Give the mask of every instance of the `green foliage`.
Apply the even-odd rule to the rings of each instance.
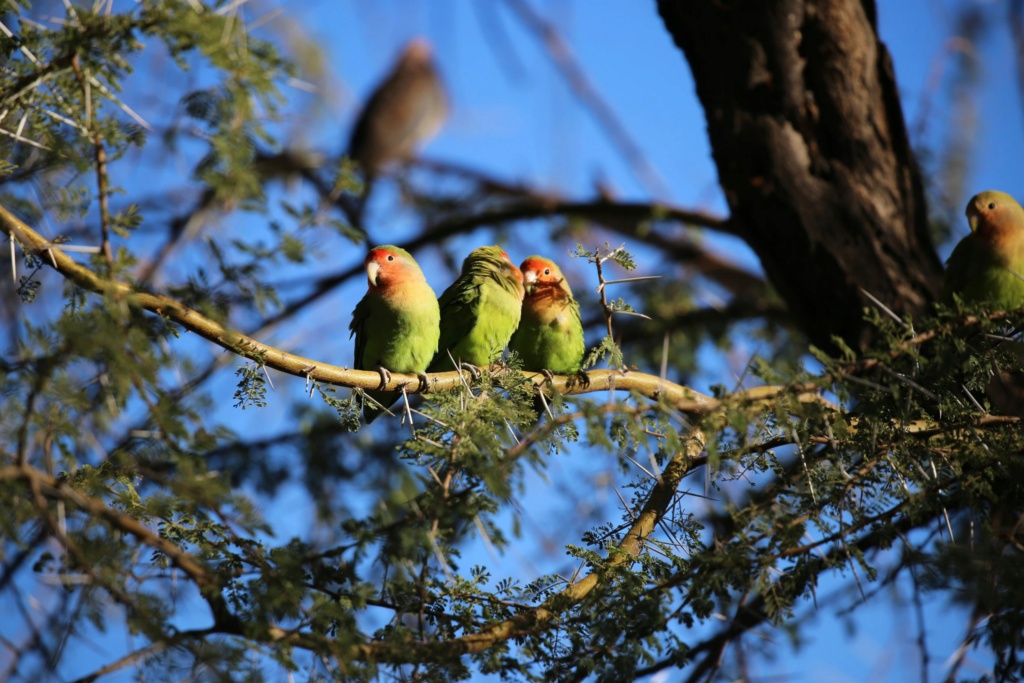
[[[621,367],[623,364],[623,358],[622,353],[618,346],[612,338],[607,336],[602,338],[598,345],[591,349],[584,358],[581,365],[583,370],[590,368],[596,367],[599,362],[606,361],[610,367]]]
[[[236,376],[240,377],[234,396],[234,407],[243,409],[250,407],[262,408],[267,406],[266,393],[265,367],[257,363],[251,363],[236,369]]]
[[[742,361],[737,386],[719,386],[699,410],[665,389],[694,372],[700,344],[727,345],[732,322],[712,318],[682,341],[673,325],[693,313],[693,300],[677,272],[641,285],[604,276],[606,265],[636,271],[639,257],[608,245],[572,253],[595,267],[601,302],[585,307],[598,340],[583,363],[592,374],[604,363],[623,383],[640,375],[663,383],[612,393],[589,391],[586,372],[571,380],[572,395],[563,396],[546,383],[543,403],[513,357],[448,391],[428,391],[370,429],[360,429],[360,395],[291,376],[268,395],[267,357],[239,347],[231,411],[216,357],[183,327],[141,309],[137,297],[101,285],[97,294],[61,281],[43,254],[26,256],[10,306],[9,347],[0,358],[0,528],[5,539],[0,598],[10,607],[30,595],[47,612],[45,629],[24,618],[25,638],[5,647],[34,655],[13,663],[10,676],[26,680],[63,674],[68,652],[123,625],[132,649],[110,672],[135,665],[146,680],[467,680],[484,673],[512,680],[622,680],[672,667],[720,667],[719,642],[742,643],[772,623],[799,635],[801,610],[826,578],[838,577],[854,588],[842,606],[850,611],[898,581],[950,595],[987,619],[975,635],[997,654],[996,677],[1019,677],[1022,590],[1019,523],[1024,497],[1024,442],[1013,391],[1022,364],[1018,328],[981,310],[937,310],[935,319],[897,322],[869,310],[877,335],[872,348],[806,358],[800,336],[782,325],[759,328],[766,352]],[[19,9],[2,9],[4,24],[18,27],[16,40],[1,43],[0,104],[24,140],[0,137],[0,204],[35,224],[54,223],[53,245],[93,247],[92,270],[163,293],[215,321],[288,346],[334,342],[346,311],[315,311],[318,339],[292,339],[281,322],[323,293],[352,274],[309,280],[315,266],[365,235],[333,210],[338,197],[363,191],[351,161],[288,168],[272,150],[283,101],[278,88],[296,69],[223,8],[188,2],[144,2],[130,11],[105,13],[76,6],[60,24],[17,20]],[[190,207],[163,214],[111,180],[133,152],[162,144],[165,150],[189,150]],[[121,101],[153,52],[198,77],[157,93],[162,108],[184,116],[148,131]],[[312,175],[324,191],[315,201],[275,201],[274,182]],[[306,266],[299,295],[279,296],[290,264]],[[279,435],[249,434],[252,425],[279,419],[292,406]],[[450,211],[460,198],[438,197],[421,211]],[[174,248],[198,235],[196,251],[176,255]],[[761,384],[779,387],[759,397],[741,387]],[[159,269],[165,258],[181,270],[176,278]],[[167,242],[148,244],[158,224]]]
[[[354,432],[359,430],[362,407],[355,391],[347,400],[338,399],[334,394],[334,389],[330,387],[322,387],[319,383],[312,381],[311,395],[314,390],[318,392],[325,403],[336,412],[342,431],[347,432]]]

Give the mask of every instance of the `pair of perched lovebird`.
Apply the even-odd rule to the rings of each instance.
[[[350,329],[355,336],[355,368],[379,371],[385,384],[392,372],[415,373],[451,371],[463,363],[475,366],[488,365],[498,360],[507,346],[518,354],[526,370],[568,374],[578,372],[584,351],[584,339],[578,304],[556,263],[540,256],[530,256],[517,268],[499,246],[485,246],[472,251],[463,262],[460,276],[437,298],[412,255],[400,248],[390,245],[373,248],[365,259],[369,290],[354,309]],[[400,396],[397,392],[367,391],[367,395],[386,408]],[[364,405],[364,416],[369,423],[383,410],[369,401]]]

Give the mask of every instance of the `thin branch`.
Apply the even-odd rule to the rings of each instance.
[[[728,626],[713,636],[697,644],[686,653],[686,661],[697,660],[696,665],[685,680],[689,683],[694,683],[712,675],[720,667],[723,654],[728,645],[744,634],[765,623],[770,619],[763,595],[757,595],[752,600],[738,607]],[[845,544],[839,544],[823,556],[810,558],[807,562],[786,573],[779,580],[787,594],[798,595],[821,574],[837,565],[840,556],[844,556],[850,551]],[[862,553],[871,548],[883,545],[894,531],[905,533],[920,522],[912,515],[904,515],[887,526],[873,530],[858,538],[853,545]],[[636,671],[637,677],[650,675],[666,668],[680,665],[678,658],[670,658]]]
[[[627,127],[622,124],[612,108],[592,84],[554,25],[543,18],[524,0],[505,0],[507,5],[516,13],[525,26],[533,32],[543,44],[546,51],[573,91],[586,108],[590,110],[600,126],[604,128],[614,146],[618,148],[638,179],[653,195],[665,197],[671,194],[666,183],[648,161],[640,147],[633,139]]]
[[[478,212],[471,215],[459,215],[434,224],[431,229],[451,233],[460,233],[479,226],[553,216],[567,216],[585,219],[604,225],[618,232],[622,231],[622,221],[628,221],[632,227],[645,221],[669,221],[696,226],[735,236],[739,235],[739,228],[732,220],[703,212],[686,209],[668,204],[637,202],[619,202],[602,199],[591,201],[573,201],[551,198],[545,198],[541,195],[518,201],[503,203],[500,208]],[[631,227],[629,233],[634,235],[637,231]]]
[[[172,633],[164,638],[155,641],[146,646],[127,654],[87,675],[75,679],[70,683],[91,683],[109,674],[129,666],[138,664],[152,656],[174,646],[189,640],[203,640],[214,632],[210,629],[200,629]]]
[[[152,531],[133,518],[109,507],[100,500],[87,495],[79,490],[71,487],[64,481],[29,466],[9,466],[0,468],[0,480],[21,479],[46,496],[73,503],[95,517],[103,519],[123,532],[129,534],[145,544],[167,556],[170,561],[187,575],[202,589],[207,589],[215,586],[216,579],[189,554],[175,544]]]
[[[349,388],[401,390],[404,386],[409,393],[450,391],[458,388],[463,380],[460,372],[432,373],[422,388],[416,375],[393,373],[390,381],[382,388],[379,373],[373,371],[351,370],[285,352],[269,346],[225,326],[167,296],[137,291],[125,283],[101,278],[96,273],[74,261],[53,244],[0,206],[0,229],[16,238],[24,250],[53,258],[46,263],[82,288],[157,314],[236,354],[291,375]],[[588,373],[589,382],[584,383],[574,376],[555,376],[552,381],[553,388],[567,395],[583,394],[609,390],[634,391],[650,398],[666,400],[683,413],[703,415],[721,408],[725,403],[682,385],[664,381],[660,377],[643,373],[614,370],[596,370]],[[735,394],[729,401],[754,402],[769,400],[783,393],[794,392],[799,401],[822,402],[817,385],[794,387],[759,387]],[[547,380],[542,373],[525,373],[537,385]]]
[[[91,103],[90,81],[86,77],[81,68],[77,52],[71,62],[74,71],[82,89],[86,108],[86,125],[91,131],[94,148],[100,218],[101,238],[101,249],[108,268],[108,273],[112,272],[114,263],[113,254],[110,242],[109,183],[107,168],[107,156],[99,126],[90,121]]]
[[[391,663],[421,661],[477,653],[497,644],[515,638],[540,632],[570,606],[582,600],[601,584],[601,576],[595,571],[528,611],[494,625],[480,632],[439,642],[395,643],[375,641],[356,646],[353,655],[358,659],[386,659]],[[608,555],[608,567],[616,567],[631,563],[642,551],[648,538],[674,499],[678,485],[696,462],[705,462],[699,457],[705,445],[704,435],[698,428],[691,432],[684,448],[675,454],[662,473],[662,480],[653,487],[641,511],[614,551]]]

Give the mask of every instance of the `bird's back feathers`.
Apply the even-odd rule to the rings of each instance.
[[[478,365],[487,365],[499,359],[521,316],[522,284],[516,275],[518,270],[498,246],[477,248],[465,259],[460,276],[442,294],[439,301],[441,312],[441,334],[438,351],[430,366],[430,371],[435,372],[454,369],[448,353],[457,361]]]

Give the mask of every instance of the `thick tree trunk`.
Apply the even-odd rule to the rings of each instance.
[[[663,21],[690,64],[707,119],[708,131],[719,174],[733,217],[800,325],[815,344],[830,346],[830,336],[838,335],[857,348],[870,335],[861,312],[868,303],[862,288],[898,313],[918,313],[937,295],[942,269],[927,232],[927,216],[920,174],[909,144],[889,54],[878,38],[874,0],[657,0]]]

